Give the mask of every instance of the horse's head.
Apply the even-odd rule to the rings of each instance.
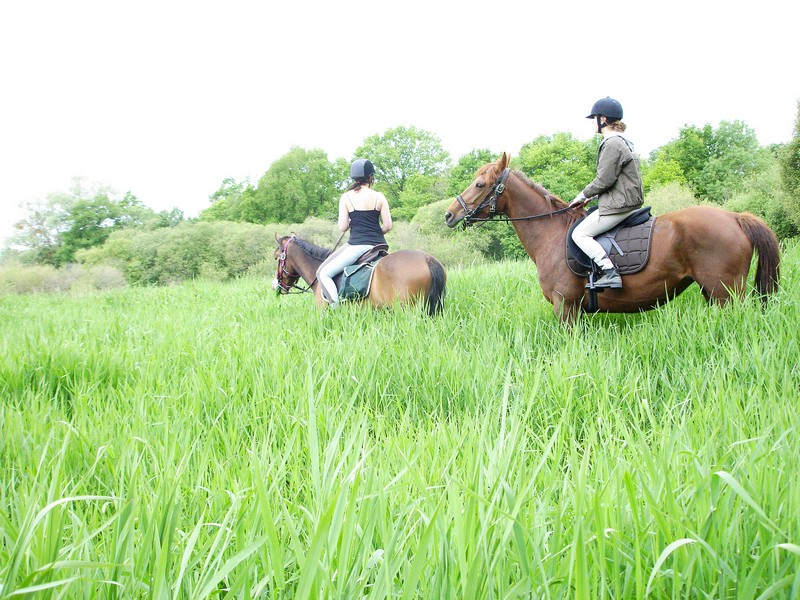
[[[505,182],[508,175],[509,156],[505,151],[497,161],[483,166],[477,171],[474,179],[470,184],[456,199],[450,206],[445,214],[445,223],[451,228],[463,221],[465,227],[478,220],[490,218],[496,214],[504,212],[502,206],[497,203],[505,187]]]
[[[277,270],[275,279],[273,282],[273,289],[279,294],[288,294],[292,288],[295,288],[300,277],[300,274],[296,272],[288,256],[288,251],[290,244],[295,237],[294,235],[279,237],[276,234],[275,238],[278,245],[273,256],[277,262]]]

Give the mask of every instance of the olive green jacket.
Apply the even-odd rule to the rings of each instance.
[[[605,215],[616,214],[633,210],[643,205],[643,190],[640,171],[640,162],[638,156],[633,152],[632,145],[623,137],[619,135],[613,135],[606,138],[601,144],[598,150],[597,167],[597,173],[595,178],[582,192],[587,199],[599,195],[599,215]]]

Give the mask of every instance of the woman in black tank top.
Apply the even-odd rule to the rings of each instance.
[[[368,159],[358,159],[351,164],[350,175],[354,182],[340,198],[338,224],[340,232],[350,231],[349,242],[329,256],[317,270],[317,277],[321,285],[322,297],[332,308],[338,306],[338,292],[332,279],[348,266],[353,264],[367,251],[376,245],[386,243],[384,234],[393,228],[389,206],[384,195],[371,189],[374,182],[374,166]]]

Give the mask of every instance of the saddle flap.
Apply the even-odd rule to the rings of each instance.
[[[339,300],[356,300],[364,298],[369,295],[374,269],[378,262],[388,254],[388,244],[379,244],[366,252],[355,264],[345,267],[343,271],[336,275],[333,280],[339,292]]]

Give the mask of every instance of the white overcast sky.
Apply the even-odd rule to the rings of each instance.
[[[682,126],[743,119],[763,145],[791,140],[800,92],[798,29],[800,9],[793,0],[593,1],[546,0],[507,1],[365,0],[224,1],[26,0],[0,3],[0,239],[23,214],[20,203],[45,199],[49,193],[68,190],[74,177],[109,186],[121,195],[129,191],[154,210],[177,207],[192,217],[208,205],[208,198],[227,177],[256,182],[272,163],[295,146],[323,149],[331,160],[351,157],[366,137],[403,124],[436,133],[454,160],[475,147],[514,154],[529,140],[565,130],[585,140],[592,134],[585,116],[595,99],[609,95],[622,101],[629,135],[642,156],[675,138]]]

